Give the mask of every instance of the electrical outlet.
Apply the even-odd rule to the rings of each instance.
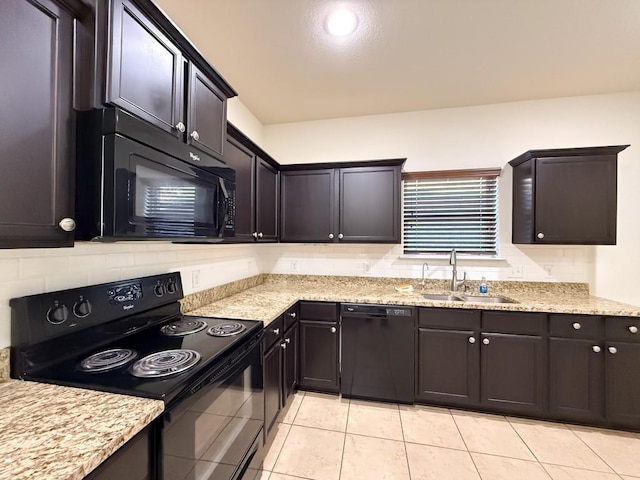
[[[290,271],[291,273],[295,273],[298,272],[298,261],[296,260],[291,260],[290,265]]]
[[[371,265],[369,260],[364,260],[362,264],[363,268],[363,273],[366,275],[370,275],[371,273]]]
[[[192,288],[196,288],[200,286],[200,270],[193,270],[192,273]]]
[[[553,265],[549,264],[547,264],[543,266],[543,267],[547,277],[552,277],[553,275]]]
[[[511,265],[511,266],[508,273],[508,278],[522,278],[523,276],[523,266],[521,265]]]

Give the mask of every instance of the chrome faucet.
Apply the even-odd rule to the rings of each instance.
[[[424,262],[422,266],[422,277],[420,284],[423,288],[424,290],[425,284],[425,266],[428,271],[429,267],[429,266],[427,262]]]
[[[452,248],[450,255],[450,264],[453,266],[452,270],[451,291],[458,291],[458,288],[462,286],[466,287],[466,272],[463,273],[463,279],[458,281],[457,272],[457,259],[456,250]]]

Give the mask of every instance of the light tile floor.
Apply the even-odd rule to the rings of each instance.
[[[255,480],[357,480],[615,480],[640,480],[640,434],[615,431],[422,406],[409,406],[351,400],[330,395],[297,392],[287,408],[281,413],[267,446],[262,472],[256,472]]]

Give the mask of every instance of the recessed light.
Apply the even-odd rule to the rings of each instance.
[[[358,24],[358,18],[352,11],[345,9],[340,9],[331,13],[328,17],[326,21],[325,27],[328,33],[333,36],[345,36],[354,32]]]

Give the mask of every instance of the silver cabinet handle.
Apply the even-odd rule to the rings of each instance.
[[[287,345],[286,343],[281,343],[280,345],[282,349],[286,349]]]
[[[257,238],[263,238],[263,233],[261,232],[259,232],[257,236],[259,237]]]
[[[190,135],[192,139],[198,141],[199,139],[199,133],[195,130],[193,131],[192,131]]]
[[[331,232],[328,236],[329,239],[333,239],[334,237],[334,236]]]
[[[272,330],[273,334],[278,335],[280,332],[279,328],[275,328]]]
[[[63,230],[67,232],[70,232],[75,230],[76,226],[76,222],[71,218],[66,217],[68,218],[63,218],[59,223],[59,227]]]
[[[598,353],[602,352],[601,351],[601,347],[597,345],[596,345],[592,346],[592,348],[593,352]]]
[[[192,153],[194,152],[189,152],[190,159],[194,161],[200,161],[200,159],[199,155]]]
[[[289,317],[296,318],[296,316],[297,316],[295,312],[292,312],[287,315],[291,316]]]
[[[574,322],[572,325],[575,330],[577,330],[581,329],[581,324],[578,322]]]
[[[543,239],[545,237],[544,233],[540,232],[537,234],[537,238],[539,239]]]
[[[475,337],[472,336],[468,338],[468,342],[471,344],[477,343],[476,342],[476,341]]]
[[[257,232],[253,232],[252,234],[253,238],[257,239],[258,238],[258,234]]]
[[[608,350],[610,354],[616,354],[617,352],[617,348],[615,347],[608,347]]]
[[[490,340],[488,338],[484,338],[482,341],[483,344],[486,345],[490,344]]]
[[[290,338],[286,338],[285,341],[285,343],[289,344],[291,343],[291,339]]]
[[[331,327],[330,331],[332,332],[330,333],[336,333],[337,330],[336,327]]]
[[[341,239],[343,239],[344,236],[341,232],[339,235],[338,233],[338,238]]]
[[[175,127],[179,132],[184,133],[186,130],[186,128],[183,122],[178,122],[175,126]]]
[[[628,329],[631,332],[629,333],[636,334],[638,331],[638,327],[636,326],[629,326]]]

